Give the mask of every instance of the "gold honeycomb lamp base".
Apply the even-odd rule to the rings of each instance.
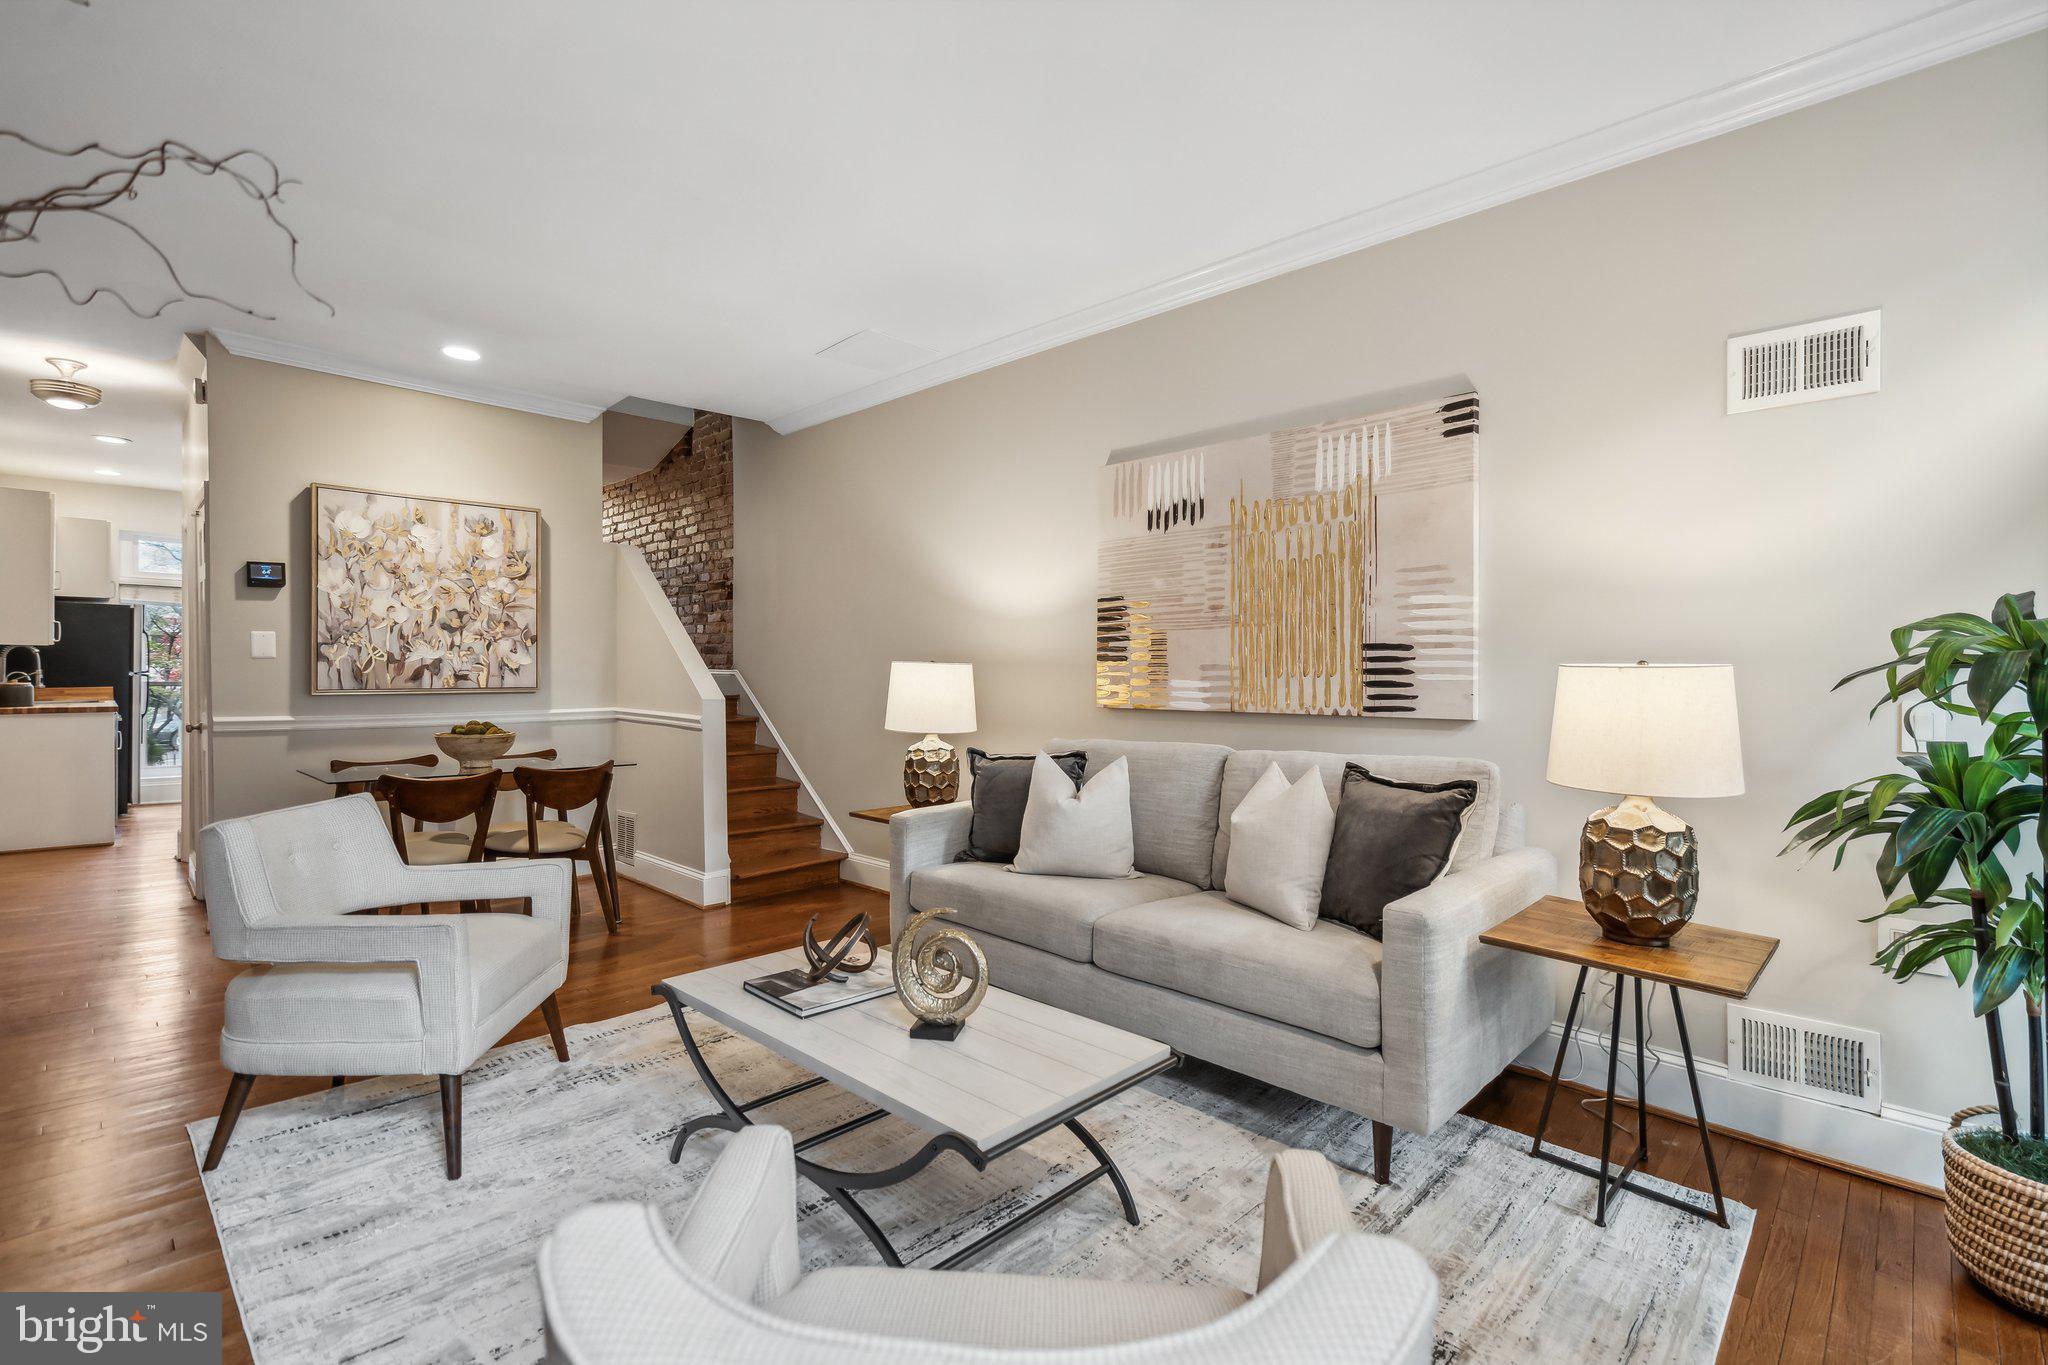
[[[907,750],[903,771],[906,802],[913,808],[955,802],[959,796],[959,769],[955,749],[933,734],[929,734]]]
[[[1594,813],[1586,822],[1581,836],[1579,881],[1583,903],[1608,940],[1647,946],[1665,946],[1693,918],[1698,892],[1697,839],[1693,828],[1646,797],[1629,796],[1619,803]]]

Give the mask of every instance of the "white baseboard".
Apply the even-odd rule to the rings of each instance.
[[[850,853],[842,865],[841,874],[843,880],[887,892],[890,884],[890,865],[887,859],[867,855]]]
[[[1874,1114],[1751,1085],[1731,1078],[1724,1063],[1699,1059],[1695,1066],[1709,1123],[1804,1152],[1936,1189],[1942,1186],[1941,1136],[1947,1126],[1946,1117],[1891,1105]],[[1687,1117],[1693,1112],[1681,1053],[1655,1045],[1649,1049],[1657,1058],[1647,1095],[1651,1104]],[[1607,1062],[1607,1037],[1582,1028],[1576,1030],[1585,1061],[1578,1080],[1598,1088],[1604,1084]],[[1519,1063],[1548,1076],[1564,1027],[1555,1020],[1545,1034],[1518,1058]],[[1633,1042],[1623,1037],[1620,1087],[1630,1095],[1628,1075],[1633,1063]],[[1576,1054],[1566,1057],[1567,1076]]]
[[[619,863],[619,877],[651,887],[699,906],[721,905],[730,902],[730,871],[711,873],[667,860],[639,850],[631,864]]]

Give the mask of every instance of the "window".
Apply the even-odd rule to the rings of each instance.
[[[182,583],[182,542],[179,537],[130,532],[122,532],[121,582],[172,586]]]

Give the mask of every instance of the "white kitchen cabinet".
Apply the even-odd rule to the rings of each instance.
[[[54,602],[56,582],[56,519],[54,495],[45,492],[0,487],[0,645],[48,645],[55,642]]]
[[[116,597],[118,541],[114,525],[109,521],[60,515],[57,527],[57,595],[62,597],[107,600]]]

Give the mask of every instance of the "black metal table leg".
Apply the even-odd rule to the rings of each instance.
[[[1599,1183],[1595,1224],[1604,1228],[1610,1188],[1608,1174],[1612,1143],[1613,1122],[1621,1030],[1622,998],[1625,988],[1623,976],[1616,973],[1612,1033],[1609,1049],[1609,1066],[1603,1117]]]
[[[1642,978],[1633,978],[1633,989],[1635,1044],[1635,1077],[1637,1124],[1636,1162],[1647,1167],[1649,1147],[1649,1137],[1646,1089],[1647,1075],[1645,1056],[1645,1018]]]
[[[1695,1064],[1678,990],[1674,988],[1668,991],[1678,1029],[1695,1116],[1714,1200],[1714,1221],[1726,1229],[1728,1222],[1718,1171],[1703,1107]]]
[[[1540,1155],[1544,1136],[1560,1082],[1562,1069],[1585,985],[1589,969],[1582,966],[1578,973],[1550,1077],[1531,1146],[1531,1155]]]

